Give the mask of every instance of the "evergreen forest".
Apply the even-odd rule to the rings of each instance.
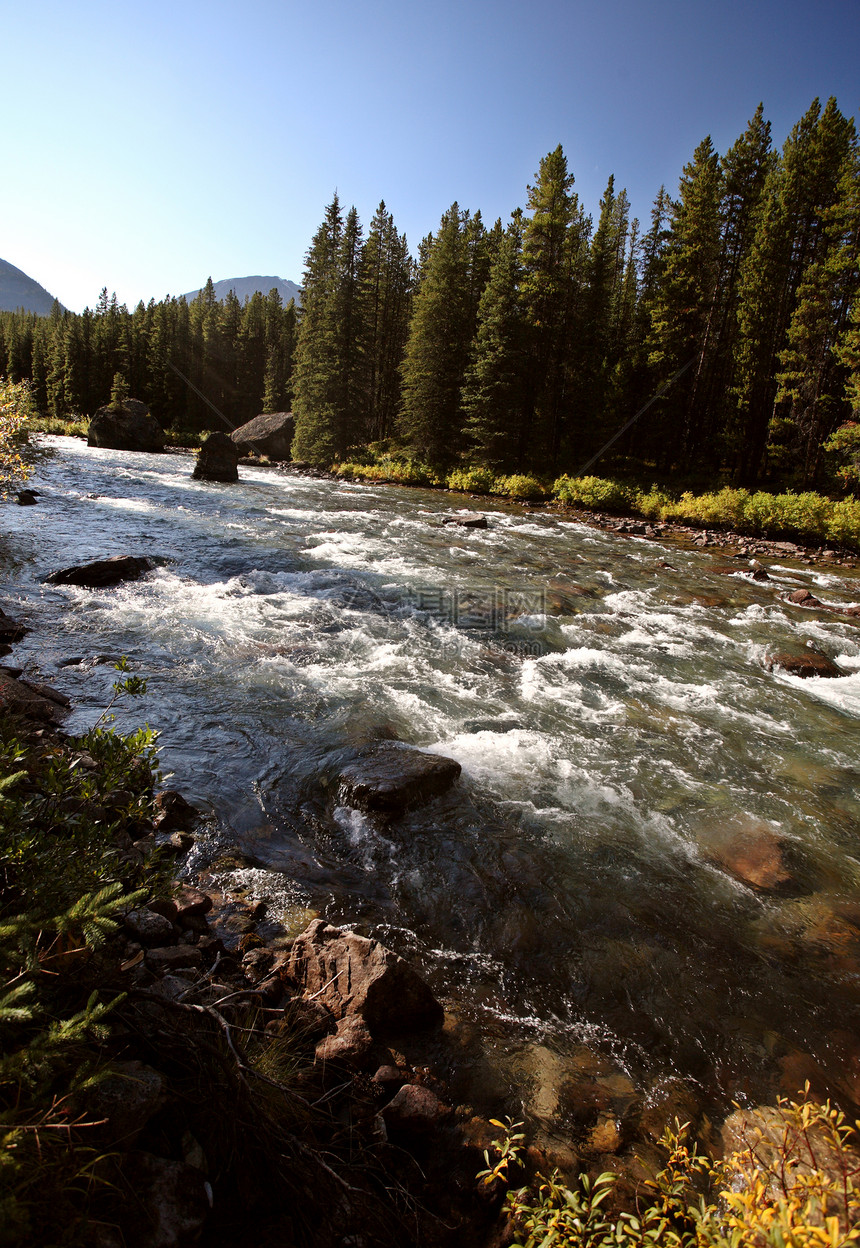
[[[168,429],[199,430],[216,425],[206,399],[237,426],[261,411],[293,410],[296,423],[293,457],[323,467],[384,452],[450,471],[458,466],[543,477],[587,471],[599,455],[599,471],[641,478],[833,490],[835,456],[854,462],[860,445],[853,426],[860,410],[860,157],[855,126],[831,98],[824,106],[816,99],[777,151],[761,104],[736,142],[721,155],[706,136],[684,167],[674,196],[661,187],[645,225],[632,218],[626,193],[610,176],[595,219],[582,206],[561,145],[543,158],[523,207],[488,227],[480,214],[453,203],[413,256],[383,202],[365,232],[354,207],[346,211],[335,194],[307,252],[301,307],[283,306],[277,292],[219,303],[210,282],[193,301],[169,298],[130,310],[103,291],[94,311],[0,314],[0,375],[30,381],[37,408],[59,419],[90,415],[108,399],[117,372]]]

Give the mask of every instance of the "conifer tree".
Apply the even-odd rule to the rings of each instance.
[[[588,225],[573,189],[573,181],[561,145],[542,159],[534,186],[528,188],[527,209],[532,213],[524,228],[522,258],[524,274],[521,286],[531,364],[525,413],[525,436],[533,466],[555,468],[563,440],[574,433],[568,427],[569,407],[568,383],[570,346],[587,256]]]
[[[518,210],[509,228],[495,247],[495,257],[480,301],[471,364],[463,387],[462,404],[467,417],[466,428],[470,444],[468,454],[470,461],[498,470],[523,468],[526,462],[525,427],[523,419],[526,362],[523,308],[520,295],[522,234],[522,215]]]
[[[475,229],[470,226],[470,217],[455,202],[442,218],[436,237],[426,246],[402,370],[403,404],[398,430],[412,454],[435,465],[452,464],[462,447],[464,414],[461,403],[461,391],[467,367],[474,324],[472,305],[474,286],[471,264],[480,253]]]
[[[370,442],[385,439],[393,430],[400,399],[400,373],[408,331],[411,307],[412,267],[405,239],[399,235],[391,215],[382,200],[373,219],[362,251],[360,280],[362,293],[364,370],[362,408],[362,427],[364,435]]]

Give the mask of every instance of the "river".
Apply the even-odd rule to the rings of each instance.
[[[224,880],[262,898],[295,931],[315,912],[358,925],[421,964],[455,1016],[481,1036],[493,1086],[539,1117],[564,1119],[566,1082],[587,1068],[616,1088],[619,1103],[646,1102],[679,1075],[712,1106],[790,1091],[808,1075],[845,1100],[860,1100],[860,626],[846,617],[787,605],[779,595],[806,586],[827,604],[860,600],[857,575],[793,562],[769,563],[769,583],[726,572],[723,555],[606,533],[557,514],[432,491],[316,480],[243,464],[235,486],[194,482],[191,456],[97,451],[74,439],[40,436],[33,457],[38,506],[3,508],[2,604],[33,627],[12,660],[52,681],[73,699],[72,732],[91,726],[109,699],[114,670],[92,656],[122,653],[149,684],[144,699],[116,706],[119,729],[146,721],[160,732],[161,765],[185,796],[211,813],[188,865],[193,870],[238,850],[249,864],[222,866]],[[389,823],[338,805],[330,778],[368,741],[389,736],[459,760],[463,776],[448,794]],[[748,888],[720,864],[720,845],[763,829],[779,838],[790,880],[772,893]],[[159,569],[141,582],[99,592],[41,584],[51,570],[115,553],[149,554]],[[845,676],[805,680],[765,667],[767,654],[810,644],[836,660]],[[461,510],[487,517],[486,531],[441,525],[442,517]]]

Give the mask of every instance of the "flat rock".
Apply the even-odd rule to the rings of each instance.
[[[64,713],[64,709],[56,700],[46,698],[23,682],[15,678],[10,672],[0,669],[0,713],[16,712],[31,718],[50,723],[58,722]]]
[[[213,900],[209,895],[189,886],[183,886],[175,898],[179,919],[197,915],[201,916],[210,912],[213,908]]]
[[[294,434],[294,420],[291,412],[262,413],[235,430],[230,436],[240,455],[255,454],[265,455],[268,459],[278,462],[290,460],[290,449]]]
[[[99,588],[111,586],[124,581],[135,580],[154,569],[156,564],[145,556],[117,555],[111,557],[73,566],[50,574],[44,578],[47,584],[63,585],[67,584],[91,588]]]
[[[766,665],[769,671],[777,667],[788,673],[802,678],[821,677],[833,678],[846,674],[832,660],[814,650],[808,649],[801,653],[778,653],[767,657]]]
[[[90,423],[88,431],[88,445],[103,448],[152,453],[162,452],[164,445],[164,433],[158,422],[151,414],[146,404],[134,399],[125,399],[118,410],[114,411],[108,405],[97,410]]]
[[[373,1035],[411,1031],[439,1025],[443,1020],[443,1010],[424,979],[395,953],[377,942],[350,931],[342,931],[317,918],[294,940],[287,973],[306,996],[325,1006],[337,1021],[351,1015],[360,1015]]]
[[[123,923],[132,936],[142,944],[151,948],[167,946],[176,944],[176,934],[173,924],[168,917],[147,908],[134,909],[124,916]]]
[[[192,945],[176,945],[174,946],[149,949],[146,954],[146,963],[150,970],[157,971],[175,970],[179,968],[200,966],[202,962],[202,955],[200,949]]]
[[[417,750],[396,742],[381,742],[366,748],[359,757],[342,769],[339,775],[339,798],[342,803],[369,811],[398,812],[413,804],[426,801],[448,790],[461,773],[461,765],[453,759]]]
[[[442,525],[453,525],[469,529],[488,529],[488,524],[487,518],[483,516],[471,517],[461,517],[452,516],[443,518]]]

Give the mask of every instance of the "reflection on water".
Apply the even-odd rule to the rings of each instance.
[[[187,796],[217,812],[221,843],[236,845],[289,894],[291,905],[366,923],[421,961],[462,1018],[474,1020],[508,1052],[499,1058],[514,1085],[537,1063],[543,1073],[537,1102],[564,1103],[564,1080],[583,1060],[612,1060],[621,1098],[680,1073],[718,1099],[764,1092],[812,1070],[844,1097],[858,1095],[852,1063],[860,1002],[860,755],[860,627],[848,618],[787,605],[779,595],[807,585],[826,603],[858,601],[859,583],[800,565],[780,564],[769,583],[753,583],[704,552],[665,551],[659,544],[601,533],[557,516],[467,502],[460,496],[310,480],[245,466],[235,487],[193,482],[189,458],[94,451],[70,439],[44,438],[34,483],[43,495],[35,508],[6,507],[6,599],[34,628],[16,655],[40,668],[76,701],[72,728],[90,724],[110,695],[111,666],[57,667],[68,657],[123,652],[150,683],[146,701],[125,711],[129,725],[141,713],[162,732],[163,762]],[[355,750],[377,737],[394,737],[459,760],[463,779],[443,797],[388,823],[338,805],[333,778]],[[42,587],[41,577],[60,566],[118,552],[151,554],[160,566],[148,580],[103,592]],[[764,668],[765,656],[809,644],[837,661],[846,676],[805,681]],[[765,892],[748,886],[732,857],[734,842],[779,856]],[[465,505],[488,516],[487,531],[442,526],[440,516]]]

